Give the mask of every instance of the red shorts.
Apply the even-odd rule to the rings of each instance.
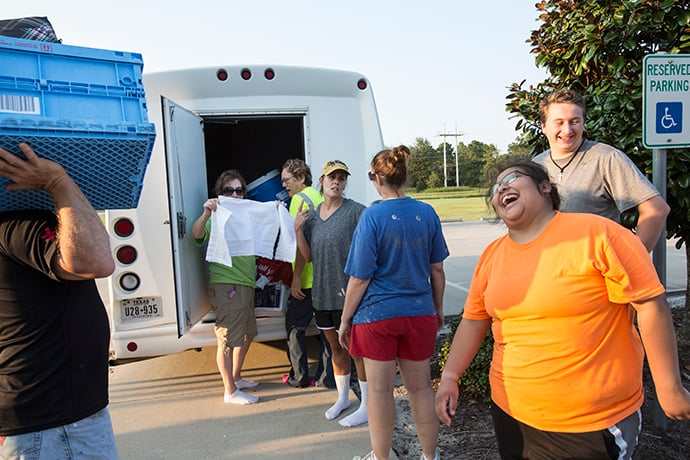
[[[429,358],[434,354],[437,330],[437,319],[435,315],[427,316],[401,317],[369,323],[353,325],[351,333],[349,353],[354,356],[380,361],[392,361],[398,358],[414,361],[422,361]]]

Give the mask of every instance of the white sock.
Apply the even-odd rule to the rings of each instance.
[[[368,387],[367,383],[360,380],[359,384],[361,395],[361,399],[359,407],[356,411],[339,421],[339,425],[346,427],[353,427],[361,425],[368,422],[367,402],[368,392]]]
[[[440,452],[438,446],[435,450],[434,457],[430,460],[440,460]],[[420,460],[429,460],[425,455],[423,452]]]
[[[373,450],[366,455],[364,457],[358,456],[353,457],[353,460],[365,460],[363,459],[372,460],[378,460],[373,451]]]
[[[255,396],[247,394],[238,389],[231,394],[224,394],[224,402],[227,403],[244,405],[249,404],[253,404],[258,402],[259,398]]]
[[[338,394],[338,398],[334,405],[333,405],[325,412],[325,416],[328,420],[332,420],[339,416],[341,412],[349,407],[350,403],[349,399],[350,381],[350,375],[349,373],[345,375],[334,375]]]
[[[259,385],[259,382],[241,379],[239,380],[234,382],[235,385],[238,390],[253,388]]]

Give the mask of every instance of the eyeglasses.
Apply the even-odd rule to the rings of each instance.
[[[292,180],[296,178],[293,176],[289,177],[286,177],[281,179],[281,184],[285,184],[290,182]]]
[[[521,175],[526,176],[530,176],[524,172],[517,170],[515,170],[508,174],[491,186],[489,194],[492,198],[497,193],[501,186],[507,186],[513,182]]]
[[[374,181],[376,176],[377,176],[377,173],[369,172],[367,172],[368,177],[370,181]]]
[[[241,196],[245,193],[243,187],[239,187],[235,188],[231,187],[224,187],[222,190],[223,195],[230,196],[234,194]]]

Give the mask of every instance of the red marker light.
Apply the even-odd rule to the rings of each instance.
[[[270,80],[271,80],[275,77],[275,73],[273,69],[271,68],[267,68],[266,70],[265,68],[264,75],[265,79]]]
[[[123,264],[128,265],[136,261],[137,257],[137,252],[135,248],[131,246],[127,245],[119,248],[116,253],[116,257],[119,262]]]
[[[228,78],[228,72],[224,69],[220,68],[222,69],[218,69],[216,73],[217,79],[220,81],[226,81]]]
[[[251,70],[247,68],[243,68],[241,72],[241,77],[243,80],[247,80],[251,79],[252,75]]]
[[[366,80],[364,79],[360,79],[357,83],[357,85],[358,89],[363,90],[365,90],[366,89],[368,85]]]
[[[114,224],[113,230],[117,236],[122,237],[126,237],[131,236],[134,230],[134,226],[131,220],[127,218],[122,218],[117,220]]]

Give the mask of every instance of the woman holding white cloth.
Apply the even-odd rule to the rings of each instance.
[[[209,262],[209,298],[216,315],[215,331],[218,341],[216,360],[224,385],[224,402],[234,404],[254,404],[260,399],[241,390],[258,386],[258,382],[247,381],[241,378],[242,365],[250,345],[257,333],[257,328],[254,310],[254,296],[256,284],[256,259],[254,255],[232,256],[232,267],[215,262]],[[240,199],[244,199],[246,191],[246,181],[238,170],[229,170],[222,173],[216,181],[215,189],[216,195]],[[218,198],[210,198],[204,202],[202,215],[192,225],[192,236],[198,246],[208,242],[211,226],[211,214],[218,209]]]

